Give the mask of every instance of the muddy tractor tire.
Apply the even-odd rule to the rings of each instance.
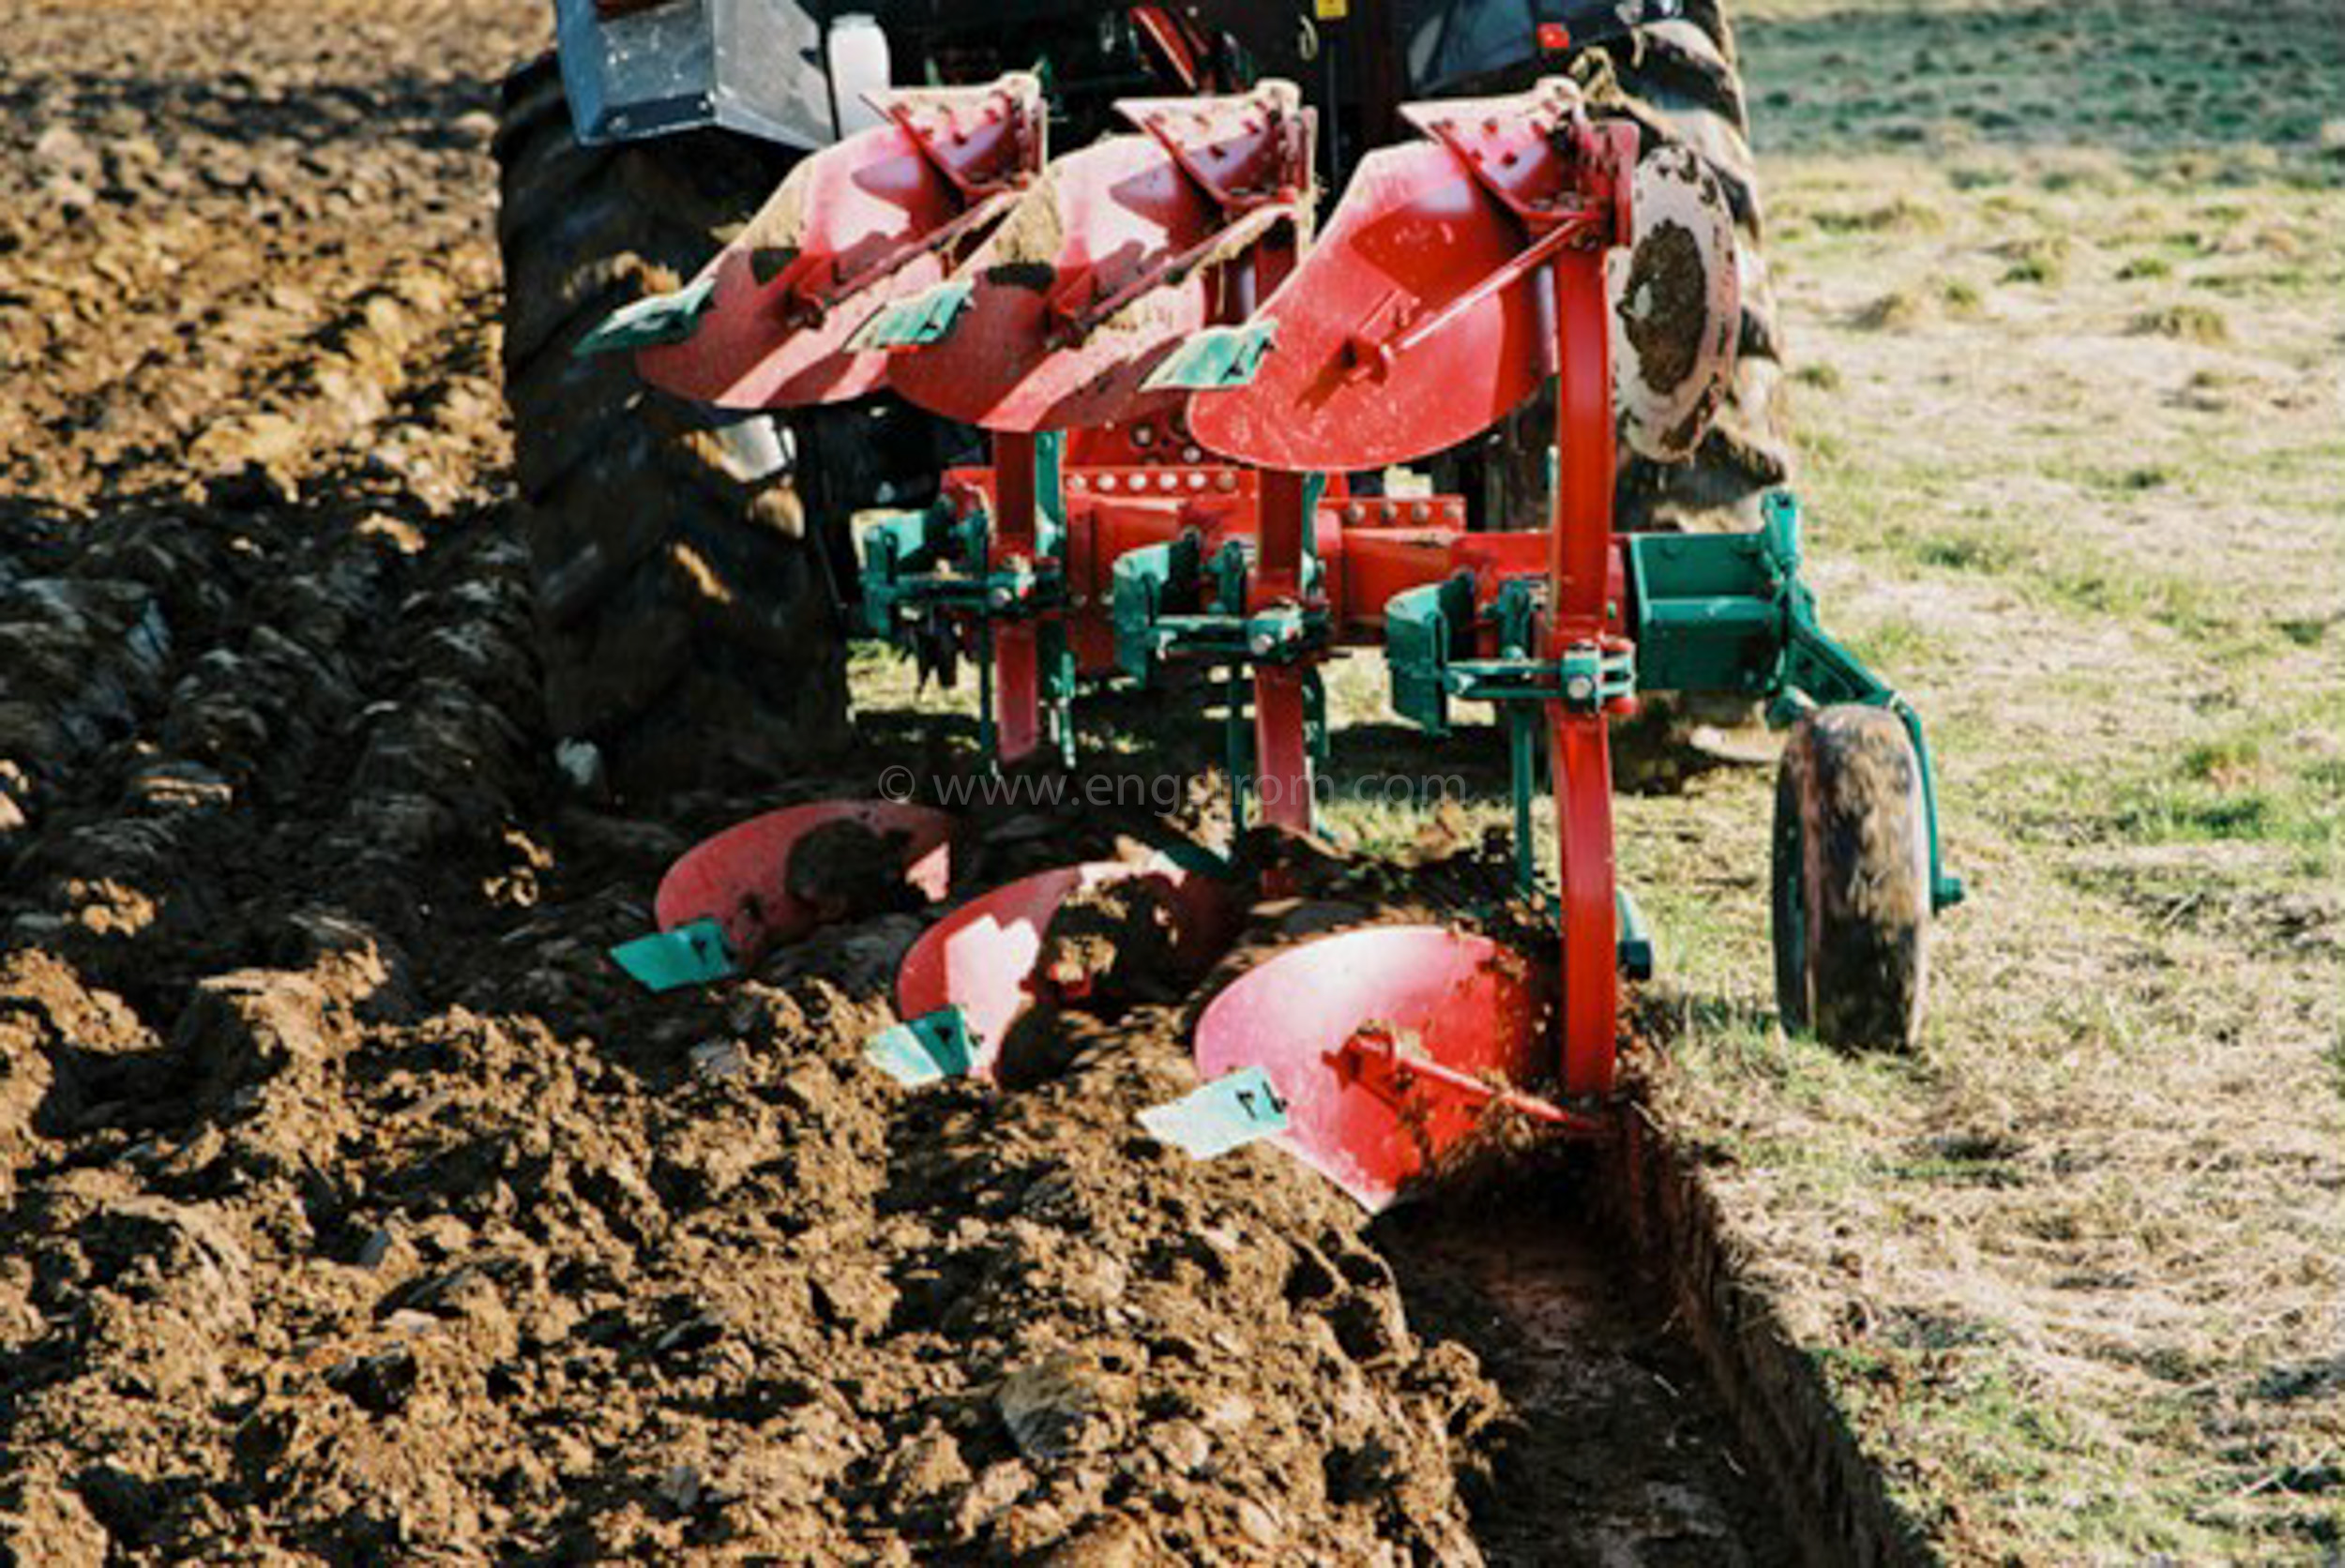
[[[1687,0],[1681,16],[1587,53],[1574,69],[1596,110],[1638,123],[1647,149],[1672,143],[1692,146],[1717,175],[1731,206],[1739,254],[1742,314],[1735,372],[1706,434],[1690,459],[1663,462],[1620,445],[1614,525],[1624,531],[1714,532],[1757,528],[1761,497],[1791,477],[1791,433],[1776,302],[1764,262],[1763,208],[1732,31],[1720,0]],[[1437,463],[1437,482],[1467,495],[1476,527],[1523,529],[1546,526],[1547,453],[1554,438],[1556,412],[1551,385],[1506,418],[1493,432]]]
[[[1883,708],[1845,705],[1823,709],[1801,719],[1787,740],[1778,767],[1773,834],[1772,915],[1778,1010],[1785,1029],[1848,1049],[1910,1049],[1917,1041],[1925,997],[1931,889],[1927,810],[1920,765],[1903,721]]]
[[[1649,147],[1654,137],[1692,145],[1720,180],[1732,210],[1740,256],[1742,315],[1736,368],[1728,395],[1696,453],[1683,464],[1663,463],[1625,450],[1616,494],[1617,525],[1626,530],[1747,528],[1759,526],[1758,498],[1790,477],[1790,430],[1775,298],[1764,263],[1763,210],[1740,73],[1723,0],[1688,0],[1680,18],[1641,29],[1590,62],[1598,103],[1609,103],[1645,126]]]
[[[576,141],[557,67],[548,55],[506,79],[493,150],[501,171],[498,235],[505,274],[503,369],[514,427],[519,516],[529,548],[548,720],[556,741],[591,740],[621,794],[658,792],[744,776],[771,776],[845,743],[848,733],[841,582],[799,488],[805,432],[763,416],[723,424],[644,384],[627,355],[575,358],[575,342],[620,304],[688,280],[787,171],[787,155],[745,138],[706,130],[618,145],[586,146]]]

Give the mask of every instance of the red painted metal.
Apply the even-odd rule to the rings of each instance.
[[[1577,88],[1553,81],[1511,98],[1411,105],[1401,113],[1432,141],[1381,149],[1361,161],[1325,234],[1257,315],[1276,322],[1277,345],[1249,386],[1194,395],[1189,422],[1205,445],[1228,457],[1270,467],[1304,470],[1372,468],[1440,451],[1480,433],[1520,403],[1554,368],[1554,301],[1549,264],[1577,248],[1598,249],[1619,224],[1611,190],[1585,190],[1584,118]]]
[[[1605,253],[1633,232],[1628,199],[1638,135],[1632,126],[1592,126],[1568,84],[1546,84],[1516,98],[1413,106],[1405,113],[1433,142],[1375,153],[1363,163],[1324,238],[1261,313],[1278,322],[1277,343],[1251,386],[1194,396],[1189,422],[1204,445],[1225,455],[1278,468],[1360,467],[1411,459],[1476,434],[1519,403],[1547,372],[1560,372],[1559,484],[1545,550],[1546,598],[1539,652],[1547,659],[1618,638],[1622,598],[1619,553],[1611,531],[1614,445]],[[1566,1086],[1573,1094],[1608,1093],[1613,1082],[1617,965],[1607,714],[1556,702],[1549,710],[1551,759],[1556,782],[1563,916],[1562,1055]],[[1501,580],[1531,567],[1522,543],[1460,541],[1451,561],[1485,564],[1476,595],[1486,604]],[[1351,582],[1348,535],[1340,592],[1351,598],[1369,581]]]
[[[1339,1051],[1336,1066],[1348,1078],[1368,1080],[1387,1099],[1421,1088],[1435,1094],[1464,1095],[1472,1104],[1499,1106],[1559,1130],[1588,1136],[1603,1132],[1606,1124],[1598,1118],[1562,1107],[1551,1101],[1441,1063],[1422,1054],[1414,1036],[1399,1035],[1387,1023],[1372,1022],[1357,1030]]]
[[[931,900],[944,897],[949,881],[953,820],[944,812],[918,806],[880,801],[833,800],[782,808],[743,822],[692,847],[671,867],[656,892],[655,917],[663,931],[704,918],[719,920],[734,953],[747,960],[773,944],[798,939],[819,923],[819,916],[790,892],[787,874],[793,847],[811,830],[839,821],[855,822],[879,834],[904,834],[906,881]]]
[[[1069,343],[1061,335],[1074,314],[1205,237],[1218,219],[1210,203],[1154,139],[1121,135],[1056,160],[961,270],[974,287],[969,306],[944,341],[894,354],[888,381],[910,400],[953,418],[994,430],[1026,430],[1092,426],[1169,406],[1171,399],[1138,400],[1141,382],[1158,360],[1209,321],[1210,297],[1202,276],[1157,291],[1139,330],[1095,334],[1090,342]]]
[[[992,629],[996,692],[997,755],[1005,764],[1018,764],[1035,754],[1042,743],[1038,629],[1035,618],[1021,617],[998,621]],[[994,506],[990,540],[990,568],[996,571],[1032,565],[1037,552],[1036,449],[1034,435],[1002,432],[993,436]]]
[[[1004,1041],[1019,1018],[1038,1003],[1057,1000],[1051,983],[1036,972],[1046,931],[1060,906],[1078,891],[1140,876],[1157,881],[1174,920],[1173,951],[1177,962],[1202,971],[1229,943],[1238,914],[1228,885],[1159,858],[1146,863],[1094,862],[1049,869],[1011,882],[952,912],[922,936],[905,955],[897,981],[897,1010],[910,1019],[951,1004],[960,1007],[971,1032],[975,1075],[993,1078]]]
[[[1148,371],[1200,328],[1233,313],[1220,268],[1279,228],[1308,225],[1309,128],[1291,87],[1270,83],[1246,98],[1136,101],[1124,107],[1144,128],[1140,135],[1109,138],[1054,162],[959,271],[973,287],[967,309],[942,341],[899,353],[889,369],[890,385],[923,407],[989,429],[1031,431],[1170,415],[1180,395],[1140,391]]]
[[[639,351],[638,369],[651,383],[681,396],[731,408],[794,406],[847,400],[880,390],[889,367],[885,353],[851,353],[846,341],[879,307],[941,282],[963,249],[1002,215],[1042,164],[1043,133],[1038,85],[1031,77],[1012,76],[982,88],[906,90],[887,97],[888,120],[801,160],[743,233],[708,264],[715,294],[688,340]]]
[[[1208,47],[1170,7],[1154,5],[1133,6],[1127,11],[1133,23],[1188,90],[1203,91],[1210,86],[1212,74]]]
[[[1416,143],[1378,150],[1362,161],[1329,225],[1287,280],[1255,314],[1276,323],[1277,341],[1250,386],[1193,395],[1188,419],[1203,445],[1228,458],[1289,470],[1376,468],[1445,448],[1479,433],[1529,396],[1542,373],[1545,334],[1532,289],[1523,283],[1481,300],[1450,324],[1438,341],[1390,363],[1365,361],[1357,345],[1390,339],[1467,292],[1511,258],[1521,243],[1517,222],[1460,178],[1454,157],[1436,144]]]
[[[1574,646],[1600,644],[1621,611],[1612,585],[1616,552],[1611,530],[1615,462],[1610,328],[1602,251],[1571,252],[1556,263],[1559,473],[1555,496],[1542,655],[1553,660]],[[1550,706],[1551,769],[1556,790],[1562,921],[1564,1082],[1572,1094],[1609,1093],[1615,1076],[1618,961],[1608,715],[1558,702]],[[1584,128],[1577,140],[1593,201],[1617,212],[1617,237],[1630,233],[1625,197],[1636,153],[1634,128]]]
[[[1306,690],[1310,676],[1308,663],[1256,663],[1254,680],[1255,791],[1263,822],[1275,827],[1307,835],[1314,826],[1314,788],[1311,751],[1308,741]],[[1275,471],[1261,475],[1262,496],[1256,559],[1248,582],[1248,611],[1309,603],[1303,585],[1304,530],[1316,522],[1306,516],[1307,482],[1302,474]]]
[[[1527,960],[1485,938],[1432,927],[1390,927],[1347,932],[1292,948],[1259,966],[1214,998],[1200,1018],[1195,1036],[1196,1067],[1206,1079],[1248,1066],[1261,1066],[1287,1104],[1289,1128],[1277,1141],[1326,1175],[1371,1212],[1380,1211],[1427,1177],[1481,1124],[1485,1108],[1474,1097],[1375,1072],[1352,1045],[1366,1024],[1414,1036],[1425,1059],[1479,1080],[1492,1076],[1508,1086],[1533,1081],[1546,1067],[1537,993]]]
[[[1334,547],[1324,551],[1338,641],[1369,643],[1381,641],[1385,606],[1396,594],[1449,578],[1457,569],[1457,551],[1470,536],[1461,533],[1461,521],[1445,526],[1370,526],[1364,524],[1339,528]]]

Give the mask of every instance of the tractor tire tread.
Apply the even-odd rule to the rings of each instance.
[[[847,740],[845,660],[830,583],[809,547],[790,469],[754,473],[733,458],[733,445],[682,402],[645,386],[625,357],[577,359],[572,348],[611,309],[687,279],[779,178],[771,152],[714,131],[595,148],[575,141],[557,68],[549,55],[513,71],[500,93],[498,236],[507,279],[502,354],[515,432],[516,511],[529,548],[548,718],[556,736],[596,742],[620,792],[643,794],[782,771]]]

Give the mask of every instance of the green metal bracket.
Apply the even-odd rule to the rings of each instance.
[[[1626,886],[1615,882],[1615,901],[1619,967],[1624,977],[1633,981],[1650,981],[1655,972],[1655,952],[1649,927],[1636,900]]]
[[[611,947],[610,957],[635,980],[656,993],[728,978],[737,972],[735,959],[719,921],[706,917]]]
[[[921,589],[951,549],[954,520],[950,504],[942,500],[922,510],[894,512],[867,521],[861,527],[863,609],[868,634],[891,641],[899,638],[904,619],[915,618]]]
[[[941,500],[925,510],[895,513],[865,522],[860,530],[866,628],[870,634],[902,645],[942,620],[976,626],[980,744],[990,754],[995,738],[991,670],[993,626],[1006,620],[1037,622],[1040,700],[1065,762],[1072,766],[1076,746],[1070,707],[1078,679],[1073,648],[1063,622],[1052,613],[1067,602],[1062,563],[1067,535],[1062,486],[1065,439],[1061,432],[1045,432],[1036,439],[1037,522],[1035,557],[994,565],[992,520],[983,508],[959,518],[950,500]]]
[[[1768,700],[1770,722],[1782,726],[1810,708],[1842,702],[1879,706],[1897,715],[1907,730],[1919,765],[1929,832],[1933,909],[1943,910],[1961,901],[1964,886],[1943,864],[1934,762],[1918,715],[1907,701],[1822,627],[1813,593],[1800,578],[1801,552],[1798,504],[1790,491],[1778,489],[1764,497],[1761,529],[1729,535],[1639,535],[1626,540],[1638,684],[1649,689],[1732,692]]]
[[[707,274],[673,292],[647,296],[619,308],[582,337],[571,352],[579,358],[687,341],[696,333],[700,320],[714,304],[715,277]]]
[[[1438,738],[1450,733],[1447,670],[1453,659],[1466,653],[1475,612],[1474,581],[1470,574],[1460,573],[1440,582],[1409,589],[1389,598],[1384,609],[1384,650],[1390,683],[1390,702],[1397,715]]]
[[[1168,659],[1227,664],[1291,663],[1323,650],[1333,638],[1329,612],[1315,607],[1278,605],[1249,613],[1245,609],[1251,558],[1240,541],[1229,541],[1208,561],[1196,535],[1190,533],[1167,543],[1126,552],[1112,568],[1111,616],[1115,633],[1118,669],[1142,682],[1152,679],[1159,663]],[[1324,580],[1324,565],[1314,554],[1303,563],[1307,592],[1315,592]]]
[[[1264,319],[1244,324],[1205,328],[1188,338],[1153,369],[1142,384],[1142,391],[1184,390],[1212,391],[1251,384],[1263,359],[1275,345],[1276,322]]]
[[[1606,704],[1633,696],[1637,688],[1633,652],[1615,652],[1590,642],[1566,648],[1557,662],[1562,704],[1574,712],[1594,713],[1602,710]]]
[[[878,309],[848,340],[852,351],[864,352],[917,347],[936,343],[947,337],[973,302],[974,281],[967,279],[949,279],[914,294],[893,301]]]
[[[867,1060],[902,1085],[913,1087],[969,1075],[974,1063],[973,1037],[964,1016],[958,1006],[948,1006],[881,1031],[868,1041],[863,1050]]]
[[[1111,615],[1119,671],[1143,686],[1152,683],[1163,650],[1156,633],[1169,602],[1176,602],[1193,591],[1202,572],[1201,546],[1195,534],[1186,534],[1167,543],[1129,550],[1115,560],[1111,570]]]
[[[1288,1129],[1288,1107],[1262,1067],[1249,1066],[1209,1082],[1174,1100],[1142,1109],[1136,1116],[1144,1130],[1160,1142],[1182,1149],[1193,1158],[1205,1161]]]

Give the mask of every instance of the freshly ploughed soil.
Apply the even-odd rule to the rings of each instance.
[[[909,909],[920,903],[920,895],[907,884],[905,860],[908,837],[900,831],[881,832],[855,821],[835,821],[816,827],[794,843],[784,879],[790,894],[825,917],[855,917]]]
[[[561,792],[538,714],[494,346],[488,83],[543,32],[534,5],[157,4],[124,10],[8,4],[0,114],[0,1559],[37,1563],[422,1559],[1378,1562],[1780,1560],[1783,1537],[1681,1348],[1578,1213],[1585,1176],[1543,1162],[1470,1213],[1424,1211],[1372,1224],[1326,1183],[1266,1145],[1200,1165],[1143,1136],[1133,1113],[1188,1090],[1185,986],[1125,984],[1143,908],[1103,896],[1069,916],[1112,950],[1117,1017],[1058,1016],[1063,1062],[1015,1094],[963,1083],[904,1091],[862,1061],[903,948],[931,916],[861,897],[901,877],[893,845],[834,834],[804,870],[852,915],[702,994],[639,995],[602,955],[647,927],[649,890],[689,839],[773,805],[868,788],[868,777],[802,780],[770,797],[585,805]],[[1100,824],[1043,819],[980,843],[957,897],[1098,842]]]

